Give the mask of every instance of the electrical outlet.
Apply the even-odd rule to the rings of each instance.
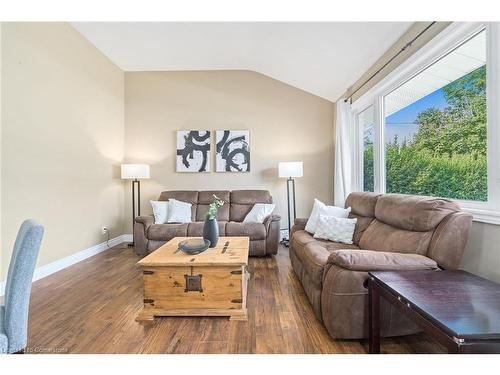
[[[108,228],[106,226],[102,226],[101,229],[101,234],[104,235],[108,233]]]

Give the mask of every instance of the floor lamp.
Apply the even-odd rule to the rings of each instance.
[[[283,239],[281,242],[283,244],[287,247],[289,246],[290,233],[292,224],[291,212],[290,197],[290,185],[292,191],[293,213],[293,218],[295,221],[296,215],[295,186],[295,182],[294,178],[303,176],[303,162],[279,162],[278,171],[279,169],[279,178],[287,178],[287,198],[288,220],[288,240]]]
[[[135,242],[134,237],[134,227],[136,215],[136,194],[137,196],[137,216],[140,216],[140,179],[150,179],[150,169],[149,165],[141,164],[121,164],[121,178],[123,179],[132,180],[132,231],[133,239],[129,246],[134,246]],[[137,187],[137,194],[136,191],[136,185]]]

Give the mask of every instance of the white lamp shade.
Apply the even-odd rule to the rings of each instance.
[[[279,162],[279,177],[281,178],[298,177],[302,177],[303,175],[303,162]]]
[[[143,164],[121,164],[121,179],[150,179],[150,166]]]

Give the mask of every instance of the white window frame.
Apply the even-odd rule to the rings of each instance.
[[[355,140],[354,157],[356,170],[354,184],[354,190],[363,191],[363,145],[360,141],[361,131],[357,115],[370,106],[374,105],[374,192],[385,193],[386,189],[384,132],[385,122],[383,104],[383,98],[388,94],[425,69],[452,51],[465,41],[482,30],[486,29],[487,59],[486,67],[487,73],[486,91],[487,95],[487,152],[488,198],[487,202],[456,200],[464,211],[470,212],[477,221],[500,225],[500,107],[499,103],[500,98],[500,23],[455,22],[449,26],[372,88],[352,104],[355,127],[354,132]]]
[[[354,150],[359,150],[359,152],[355,152],[355,155],[353,159],[357,169],[358,173],[354,173],[353,184],[356,188],[356,190],[363,191],[364,187],[364,130],[363,126],[359,121],[359,115],[366,110],[367,110],[374,105],[370,104],[362,109],[355,113],[354,117],[355,130],[354,134],[355,134]],[[375,187],[375,182],[376,180],[374,176],[374,191],[377,191]],[[374,130],[374,144],[375,142],[375,132]],[[375,117],[375,108],[373,108],[374,114]],[[375,167],[375,160],[374,162],[374,169]]]

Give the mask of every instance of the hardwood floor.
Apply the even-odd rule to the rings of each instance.
[[[317,321],[301,286],[294,274],[289,261],[288,249],[281,248],[278,256],[263,258],[250,258],[249,269],[252,274],[249,286],[248,302],[249,322],[230,321],[226,318],[158,318],[152,323],[136,323],[135,318],[141,307],[142,297],[142,279],[136,263],[139,259],[130,248],[120,245],[34,283],[31,297],[28,346],[28,352],[40,353],[367,353],[367,340],[332,340],[322,325]],[[382,353],[430,353],[443,352],[443,348],[420,334],[409,336],[382,340]]]

